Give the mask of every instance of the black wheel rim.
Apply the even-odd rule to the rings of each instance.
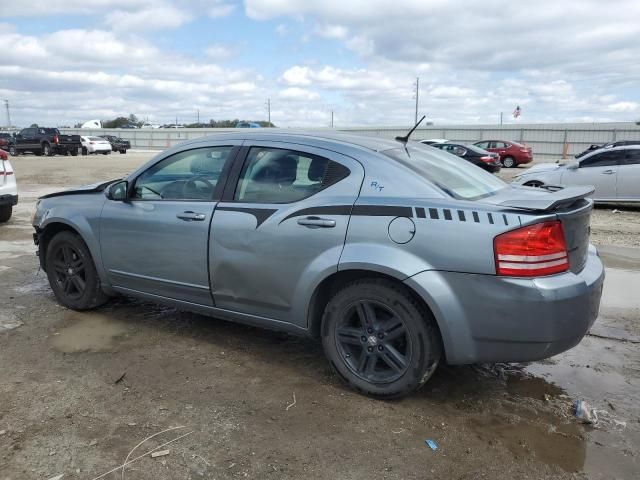
[[[358,377],[368,382],[375,383],[390,383],[402,377],[408,369],[411,361],[411,344],[407,328],[403,320],[388,306],[375,301],[364,300],[355,303],[348,307],[335,329],[335,341],[340,355],[349,369]]]
[[[68,243],[62,243],[53,253],[53,267],[55,280],[61,292],[69,299],[78,299],[83,296],[86,288],[86,271],[84,262],[81,255],[75,247]]]

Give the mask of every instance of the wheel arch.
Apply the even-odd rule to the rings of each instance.
[[[102,264],[98,240],[86,219],[80,219],[80,223],[73,222],[70,218],[50,218],[49,220],[37,230],[39,259],[41,268],[46,271],[46,253],[48,245],[52,238],[58,233],[64,231],[69,231],[79,236],[88,248],[95,266],[97,272],[103,285],[108,288],[109,284]]]
[[[353,281],[366,278],[377,279],[385,279],[400,285],[408,291],[414,298],[418,302],[433,316],[440,339],[442,343],[442,333],[440,329],[440,322],[436,315],[435,311],[427,301],[413,288],[403,281],[407,276],[370,269],[359,268],[357,269],[350,269],[340,270],[329,275],[322,280],[316,287],[310,298],[307,314],[308,333],[314,338],[320,338],[323,313],[326,306],[331,297],[345,285]],[[443,348],[443,353],[446,353]]]

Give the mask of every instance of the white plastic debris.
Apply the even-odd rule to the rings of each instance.
[[[153,452],[151,455],[152,458],[154,458],[169,455],[170,451],[171,450],[160,450],[162,451]]]
[[[583,423],[590,424],[596,424],[598,419],[596,411],[592,408],[583,400],[577,400],[575,404],[575,416],[583,421]]]

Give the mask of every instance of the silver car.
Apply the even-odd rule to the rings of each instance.
[[[552,163],[535,165],[516,177],[516,183],[532,187],[563,185],[589,185],[594,186],[593,200],[598,203],[631,203],[640,202],[640,145],[629,145],[612,148],[594,150],[576,160],[566,164],[556,164]]]
[[[97,307],[116,294],[129,295],[220,318],[320,338],[331,365],[346,382],[360,392],[385,399],[413,392],[430,378],[440,361],[451,364],[527,361],[548,357],[577,345],[597,317],[604,275],[603,266],[588,237],[592,202],[586,198],[593,189],[577,187],[551,191],[509,185],[460,158],[417,143],[366,137],[248,130],[190,141],[161,153],[123,179],[44,196],[39,200],[33,224],[42,268],[46,270],[52,290],[60,303],[77,311]]]

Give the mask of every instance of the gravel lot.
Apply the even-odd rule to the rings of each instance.
[[[123,464],[129,453],[146,438],[173,427],[140,445],[128,458],[135,458],[164,443],[186,434],[166,447],[170,454],[154,458],[145,457],[103,478],[152,479],[242,478],[397,479],[538,479],[543,478],[636,479],[640,470],[640,353],[637,345],[640,340],[640,248],[640,210],[596,209],[591,230],[608,268],[600,320],[577,348],[546,361],[523,365],[485,365],[441,368],[425,388],[405,400],[389,402],[371,400],[349,391],[329,369],[318,343],[123,298],[92,312],[72,312],[57,304],[38,265],[31,239],[30,218],[37,196],[71,186],[119,177],[152,156],[149,152],[123,155],[46,158],[25,156],[12,159],[20,187],[20,202],[11,221],[0,228],[0,479],[47,479],[63,473],[65,479],[93,479]],[[573,416],[573,401],[583,399],[598,410],[598,424],[587,427]],[[424,445],[427,438],[439,444],[436,452]]]

